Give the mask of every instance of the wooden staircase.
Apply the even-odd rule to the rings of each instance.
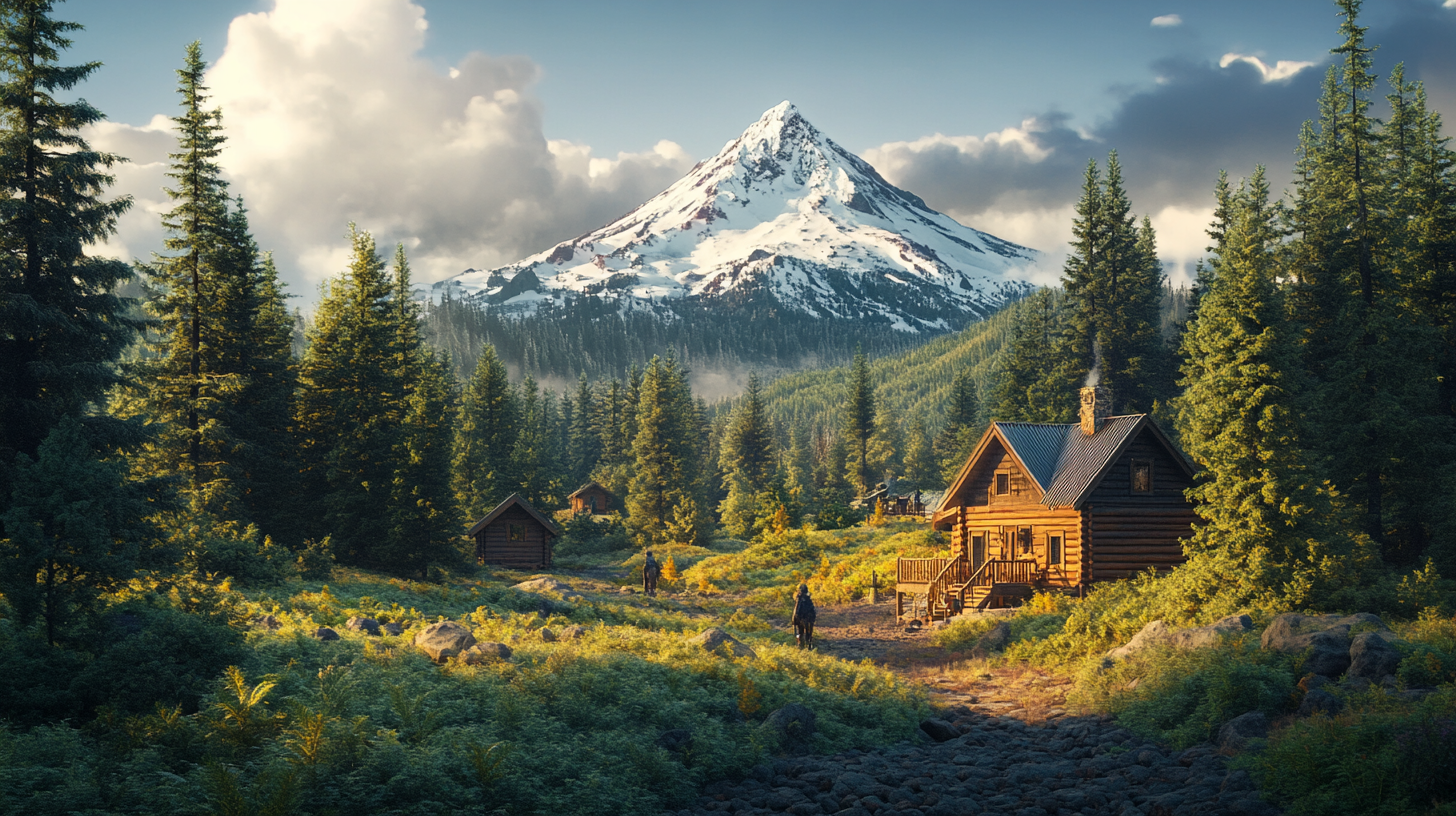
[[[996,599],[1027,599],[1044,578],[1044,572],[1034,560],[987,560],[974,570],[966,557],[944,559],[900,559],[897,565],[897,618],[902,619],[916,619],[928,622],[946,619],[964,611],[980,610],[990,607]]]

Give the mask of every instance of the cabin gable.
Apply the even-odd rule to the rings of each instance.
[[[975,451],[948,496],[948,500],[941,503],[942,512],[954,507],[1004,507],[1040,503],[1042,492],[1023,465],[999,435],[993,425]]]
[[[1076,504],[1080,507],[1090,506],[1101,508],[1124,505],[1131,507],[1189,506],[1185,491],[1193,486],[1193,476],[1186,462],[1152,423],[1148,423],[1133,436]]]
[[[552,540],[561,533],[550,520],[543,516],[518,495],[513,495],[471,527],[470,534],[475,542],[476,563],[522,569],[538,569],[550,567],[553,554]]]

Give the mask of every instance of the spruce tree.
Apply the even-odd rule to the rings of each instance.
[[[392,498],[393,520],[388,551],[376,559],[388,563],[391,571],[427,576],[429,567],[436,564],[450,566],[460,561],[461,518],[455,506],[451,483],[451,458],[456,408],[455,386],[448,361],[434,357],[421,348],[415,383],[404,416]]]
[[[991,413],[999,421],[1069,423],[1076,419],[1077,391],[1086,373],[1082,335],[1070,325],[1066,300],[1051,289],[1042,289],[1016,306],[1010,341],[1001,357],[995,390],[991,400]],[[980,435],[963,433],[965,424],[954,426],[955,437],[949,435],[950,425],[943,434],[941,459],[949,481],[959,469]]]
[[[574,489],[588,481],[602,454],[601,438],[593,427],[597,406],[592,389],[584,372],[579,376],[575,398],[565,402],[572,409],[568,434],[567,453],[571,487]]]
[[[408,402],[397,356],[400,329],[391,279],[370,235],[349,225],[353,254],[348,271],[326,284],[315,317],[308,348],[300,368],[300,394],[297,419],[307,492],[318,503],[309,531],[315,540],[331,534],[341,562],[391,569],[384,557],[393,527],[393,500],[402,421]]]
[[[125,262],[88,255],[87,248],[101,244],[116,231],[117,218],[131,207],[131,198],[102,199],[114,179],[109,171],[122,158],[93,150],[79,133],[105,117],[82,99],[63,100],[101,65],[95,62],[74,66],[58,66],[59,53],[71,44],[66,35],[81,26],[50,18],[52,3],[41,0],[5,0],[0,5],[0,251],[0,396],[0,509],[10,500],[12,468],[18,453],[35,460],[42,442],[65,416],[82,417],[118,379],[112,362],[133,337],[136,326],[124,317],[126,301],[113,293],[132,274]]]
[[[638,388],[640,395],[635,417],[637,432],[633,441],[634,463],[627,499],[629,514],[628,525],[643,547],[667,544],[674,535],[682,535],[684,527],[675,519],[680,507],[691,501],[691,516],[698,523],[702,518],[699,507],[700,463],[695,437],[701,430],[684,371],[670,354],[666,359],[654,357],[642,374]]]
[[[763,400],[761,381],[757,373],[751,373],[741,402],[735,411],[722,441],[721,460],[725,472],[740,477],[749,490],[756,493],[767,487],[776,470],[777,455],[771,426]]]
[[[513,455],[520,430],[520,420],[516,394],[509,382],[507,371],[491,344],[482,347],[473,375],[465,388],[459,424],[454,445],[451,483],[457,507],[467,520],[480,519],[515,490],[519,481],[513,469]]]
[[[872,486],[868,454],[870,439],[874,432],[875,406],[875,395],[869,372],[867,358],[862,350],[857,350],[852,364],[842,417],[843,435],[850,446],[854,460],[852,478],[862,495]]]

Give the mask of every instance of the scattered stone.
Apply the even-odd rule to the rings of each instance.
[[[980,659],[985,659],[993,653],[1004,650],[1009,641],[1011,632],[1009,624],[1005,622],[997,624],[979,638],[970,650],[972,657]]]
[[[770,743],[781,751],[792,754],[801,754],[807,752],[816,729],[816,714],[803,704],[791,703],[770,713],[759,729],[770,739]]]
[[[539,630],[539,637],[544,642],[555,642],[558,638],[557,634],[549,628],[544,627]]]
[[[1238,716],[1226,723],[1219,732],[1217,740],[1219,749],[1227,753],[1233,753],[1242,750],[1251,739],[1267,737],[1269,725],[1266,716],[1258,710]]]
[[[496,660],[509,660],[514,651],[504,643],[496,642],[479,642],[459,653],[459,661],[467,665],[477,665]]]
[[[581,638],[585,636],[588,630],[585,627],[577,625],[571,625],[563,628],[558,637],[562,640],[572,640]]]
[[[1165,644],[1171,641],[1172,631],[1162,620],[1154,620],[1145,625],[1127,644],[1108,651],[1107,656],[1114,659],[1122,659],[1157,644]]]
[[[254,620],[256,627],[269,631],[276,631],[282,627],[282,623],[272,614],[266,614]]]
[[[1351,663],[1351,629],[1356,626],[1382,631],[1389,631],[1379,617],[1366,612],[1343,617],[1338,615],[1306,616],[1295,612],[1276,616],[1260,637],[1262,648],[1290,654],[1309,653],[1301,669],[1302,673],[1312,673],[1328,677],[1336,677],[1346,672]]]
[[[693,637],[689,638],[687,642],[699,646],[709,652],[718,652],[721,647],[734,657],[756,658],[756,653],[748,646],[718,627],[712,627]]]
[[[340,640],[339,634],[332,628],[320,626],[310,636],[324,642]]]
[[[365,617],[353,616],[348,619],[345,625],[347,629],[354,631],[362,631],[369,635],[378,637],[381,633],[381,628],[379,622],[374,619]]]
[[[622,586],[618,591],[619,594],[628,595],[636,594],[637,590],[633,587],[629,586]]]
[[[1376,683],[1385,676],[1395,674],[1403,656],[1387,639],[1386,632],[1362,632],[1352,639],[1349,655],[1351,662],[1347,672],[1347,677],[1364,679]]]
[[[381,629],[385,635],[392,636],[397,636],[403,633],[406,628],[399,623],[391,622],[381,624]]]
[[[682,753],[691,748],[693,740],[692,732],[688,729],[671,729],[659,735],[654,744],[671,753]]]
[[[476,644],[476,640],[468,628],[454,621],[442,621],[430,625],[416,635],[413,640],[413,644],[424,652],[435,662],[442,662],[457,655]]]
[[[960,731],[952,724],[942,719],[930,718],[920,723],[920,729],[932,739],[938,742],[946,742],[960,736]]]
[[[1189,650],[1215,647],[1226,637],[1242,634],[1253,630],[1253,623],[1251,617],[1245,613],[1226,617],[1207,626],[1181,630],[1171,635],[1171,643],[1176,647]]]
[[[1299,718],[1308,717],[1320,712],[1330,716],[1337,714],[1343,709],[1343,703],[1332,694],[1322,689],[1317,688],[1307,692],[1296,714]]]

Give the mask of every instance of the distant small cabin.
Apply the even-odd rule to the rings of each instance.
[[[1112,398],[1103,387],[1082,388],[1081,422],[1074,424],[993,422],[945,494],[931,520],[936,529],[950,533],[951,550],[949,558],[899,559],[897,566],[897,615],[941,620],[960,611],[1013,604],[1041,589],[1081,594],[1096,581],[1125,578],[1147,569],[1168,570],[1184,561],[1180,539],[1190,537],[1198,520],[1185,492],[1193,483],[1194,470],[1148,415],[1106,416]]]
[[[592,481],[583,485],[574,492],[568,496],[571,512],[576,513],[588,513],[593,515],[609,513],[613,508],[614,495],[598,482]]]
[[[537,510],[518,494],[513,494],[471,527],[468,534],[475,540],[476,563],[520,569],[539,569],[551,567],[553,553],[552,540],[562,534],[560,528],[549,518]]]

